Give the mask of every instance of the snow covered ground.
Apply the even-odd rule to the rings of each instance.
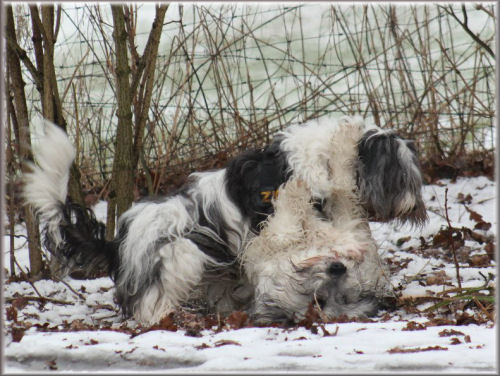
[[[484,177],[458,178],[455,183],[445,179],[425,187],[424,195],[429,211],[429,223],[422,229],[375,223],[370,224],[382,255],[391,266],[393,287],[399,296],[398,308],[365,322],[339,320],[324,324],[316,323],[291,328],[271,327],[253,327],[236,314],[236,320],[209,321],[185,315],[182,325],[173,319],[160,328],[138,328],[133,321],[121,322],[113,302],[113,285],[110,279],[78,280],[68,278],[61,282],[43,280],[34,283],[36,290],[28,281],[8,281],[4,288],[5,303],[4,372],[94,371],[123,373],[143,371],[166,372],[281,372],[306,371],[348,373],[402,372],[493,373],[497,371],[496,350],[496,326],[492,320],[494,314],[486,302],[464,305],[463,300],[428,312],[424,311],[445,298],[453,299],[453,292],[442,293],[457,286],[456,273],[446,231],[445,190],[448,189],[448,216],[453,227],[459,228],[456,245],[463,288],[477,288],[476,294],[486,293],[495,286],[496,264],[491,260],[497,224],[495,183]],[[16,259],[21,266],[28,266],[27,248],[24,237],[17,237]],[[105,205],[97,204],[98,216],[103,216]],[[22,235],[25,230],[20,226],[16,228],[16,235]],[[6,252],[3,265],[9,265],[9,256]],[[9,240],[6,236],[4,243],[8,249]]]

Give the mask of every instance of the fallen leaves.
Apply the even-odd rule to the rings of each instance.
[[[411,331],[422,330],[426,330],[426,326],[424,324],[418,323],[414,321],[409,321],[406,326],[401,330],[406,331]]]
[[[172,313],[162,318],[158,324],[153,325],[149,327],[144,328],[140,326],[135,330],[131,328],[131,336],[132,338],[143,334],[152,331],[158,330],[177,331],[177,326],[174,321],[173,314]],[[123,328],[123,331],[127,331],[128,328]]]
[[[17,310],[13,305],[11,306],[6,308],[6,318],[8,321],[12,321],[17,322]]]
[[[70,331],[80,331],[87,330],[91,329],[89,325],[84,323],[82,320],[76,319],[78,320],[73,320],[71,323],[64,325]]]
[[[465,195],[461,192],[459,192],[457,196],[457,199],[459,203],[464,204],[469,204],[472,202],[473,198],[471,194],[469,193],[466,195]]]
[[[397,246],[400,247],[405,243],[409,241],[410,239],[411,241],[411,236],[407,236],[405,237],[399,238],[396,243]]]
[[[26,306],[28,303],[28,299],[24,297],[16,297],[18,298],[14,298],[11,302],[12,307],[17,308],[15,309],[21,310],[26,307]]]
[[[219,340],[214,343],[214,347],[218,347],[230,345],[238,346],[242,346],[241,345],[238,341],[226,339],[222,339],[220,340]],[[210,348],[214,348],[213,347],[205,343],[203,343],[200,345],[194,347],[198,350],[201,350]]]
[[[477,223],[473,230],[464,226],[460,228],[443,228],[432,237],[432,247],[439,248],[446,250],[450,250],[454,248],[459,252],[460,250],[467,251],[463,257],[461,258],[465,258],[464,256],[468,256],[468,247],[464,247],[465,241],[470,240],[479,244],[473,249],[480,250],[484,249],[487,255],[490,255],[490,259],[494,259],[494,238],[492,234],[486,235],[475,230],[488,227],[488,226]],[[487,264],[491,266],[491,263]]]
[[[439,247],[445,249],[450,249],[454,248],[457,249],[461,247],[465,244],[464,237],[461,229],[455,228],[451,228],[443,227],[438,233],[433,236],[432,243],[433,247]]]
[[[450,345],[458,345],[462,343],[458,337],[452,337],[450,340]]]
[[[303,326],[314,334],[317,334],[317,323],[322,321],[321,320],[320,313],[312,303],[309,303],[309,304],[308,308],[304,317],[298,324],[299,326]]]
[[[175,323],[172,315],[167,315],[169,316],[166,316],[160,320],[159,324],[153,327],[153,330],[162,330],[173,331],[173,332],[177,331],[177,326]]]
[[[471,267],[486,267],[491,265],[491,259],[489,255],[487,254],[484,254],[480,255],[471,255],[467,261]]]
[[[449,284],[449,283],[451,279],[446,273],[444,270],[439,270],[426,277],[425,283],[427,286],[434,285],[444,285]]]
[[[23,337],[25,332],[25,328],[17,326],[13,326],[11,329],[11,334],[13,342],[19,342],[21,341]]]
[[[455,330],[456,329],[445,329],[441,331],[437,334],[441,337],[447,337],[451,336],[458,335],[464,336],[465,334],[463,332]]]
[[[463,339],[465,343],[469,343],[471,342],[471,338],[469,335],[465,335],[463,332],[457,331],[453,329],[449,330],[446,329],[438,333],[440,337],[446,337],[455,335],[458,336],[463,336]],[[457,345],[462,343],[460,339],[457,337],[454,337],[450,338],[450,344],[453,345]]]
[[[465,208],[470,215],[469,218],[475,222],[476,222],[476,224],[473,229],[477,229],[486,231],[490,229],[492,225],[488,222],[485,222],[483,218],[480,214],[464,205]]]
[[[194,347],[199,350],[210,348],[212,347],[206,344],[207,343],[203,343],[200,345]]]
[[[236,312],[232,312],[225,320],[227,324],[232,329],[239,329],[244,327],[250,324],[247,312],[237,311]]]

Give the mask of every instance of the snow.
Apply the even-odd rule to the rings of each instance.
[[[113,282],[108,278],[81,280],[65,278],[71,289],[61,282],[42,280],[34,283],[41,296],[53,299],[43,304],[30,300],[17,309],[17,322],[6,320],[4,337],[5,373],[34,372],[75,372],[92,371],[120,373],[143,372],[171,373],[274,372],[386,373],[397,372],[495,373],[497,369],[496,354],[496,324],[490,321],[465,325],[434,325],[422,311],[436,303],[428,300],[419,305],[415,312],[399,308],[388,316],[383,313],[369,322],[328,323],[315,332],[302,326],[290,328],[268,327],[247,327],[232,329],[228,326],[202,330],[199,337],[191,336],[184,330],[152,330],[136,335],[119,329],[124,323],[129,329],[135,326],[133,319],[123,323],[113,302]],[[444,179],[424,187],[424,196],[429,212],[429,222],[421,229],[393,224],[370,223],[383,258],[402,264],[401,268],[393,270],[392,285],[405,297],[425,297],[457,286],[455,267],[443,249],[432,249],[432,237],[447,225],[444,208],[445,191],[448,187],[448,216],[453,226],[474,228],[475,223],[459,199],[459,193],[473,197],[466,205],[493,225],[490,230],[474,230],[486,236],[496,237],[496,184],[485,177],[467,177],[452,181]],[[459,263],[463,287],[479,287],[485,283],[481,275],[497,274],[494,262],[486,266],[472,266],[463,260]],[[6,282],[4,292],[9,309],[13,298],[24,296],[37,296],[29,282]],[[17,261],[26,270],[29,264],[27,248],[23,236],[15,239]],[[447,284],[426,284],[421,282],[435,273],[445,272]],[[469,254],[484,254],[484,245],[469,239],[465,243]],[[20,323],[29,324],[20,342],[14,342],[12,332]],[[106,210],[106,203],[99,203],[95,208],[98,217],[103,220]],[[424,324],[423,330],[404,330],[412,323]],[[16,226],[16,235],[25,234],[23,226]],[[445,329],[458,331],[451,336],[443,336]],[[425,252],[420,249],[422,238],[428,243]],[[4,265],[9,265],[9,253],[4,254]],[[9,238],[5,236],[4,243],[8,250]],[[466,314],[478,314],[467,307]],[[88,330],[89,325],[102,329]]]
[[[472,325],[459,329],[472,340],[469,344],[450,345],[450,337],[441,337],[438,333],[452,326],[429,327],[425,330],[410,332],[402,331],[405,322],[328,324],[324,327],[332,333],[339,326],[337,336],[314,335],[303,327],[292,331],[275,328],[248,328],[218,333],[205,331],[203,337],[189,337],[180,332],[159,331],[149,332],[131,339],[126,334],[106,331],[94,332],[85,331],[68,333],[39,333],[30,329],[21,342],[9,344],[7,348],[7,371],[44,370],[48,361],[57,360],[58,371],[97,371],[110,370],[122,373],[143,370],[167,372],[246,371],[327,371],[331,372],[430,371],[477,372],[494,370],[495,351],[493,329]],[[387,351],[403,344],[408,348],[440,346],[448,350],[391,354]],[[217,342],[228,340],[236,343],[217,347]],[[200,350],[203,343],[209,347]],[[91,340],[98,341],[94,345]]]

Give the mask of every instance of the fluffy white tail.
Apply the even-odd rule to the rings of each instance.
[[[24,174],[24,198],[34,209],[39,216],[42,222],[46,223],[47,229],[57,246],[62,240],[61,234],[59,228],[62,218],[62,209],[65,203],[67,194],[67,189],[71,165],[75,157],[76,152],[66,133],[58,126],[46,120],[43,120],[44,134],[36,148],[34,146],[34,154],[37,164],[30,163],[31,168],[31,172]]]

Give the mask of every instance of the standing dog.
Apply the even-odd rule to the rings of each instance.
[[[426,220],[426,212],[421,196],[422,181],[416,153],[411,143],[389,131],[366,129],[361,118],[343,118],[338,122],[325,118],[291,126],[279,133],[271,144],[263,149],[245,152],[232,160],[225,169],[191,174],[186,185],[179,191],[164,198],[137,202],[119,218],[116,238],[112,242],[104,239],[104,225],[98,222],[91,211],[66,200],[70,166],[75,156],[75,150],[65,133],[54,124],[45,123],[45,134],[35,154],[38,164],[26,175],[25,196],[45,225],[44,238],[45,247],[62,261],[68,271],[106,266],[115,282],[117,301],[124,315],[145,324],[153,324],[181,304],[191,304],[212,311],[226,312],[236,309],[249,309],[257,319],[266,322],[298,317],[303,313],[304,303],[318,298],[331,314],[348,311],[356,315],[374,312],[379,289],[379,275],[383,268],[378,266],[375,247],[367,226],[366,218],[383,221],[397,220],[420,224]],[[288,246],[272,242],[264,245],[266,236],[288,238],[286,219],[294,229],[299,221],[299,239]],[[297,264],[293,259],[281,275],[278,259],[287,259],[307,248]],[[279,187],[288,182],[292,183],[282,200],[281,211]],[[352,290],[357,278],[364,287]],[[291,295],[287,302],[279,296]],[[267,283],[264,275],[273,275]],[[375,302],[367,305],[367,297]]]

